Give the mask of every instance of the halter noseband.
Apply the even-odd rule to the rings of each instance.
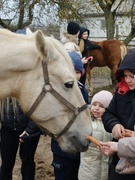
[[[48,72],[47,63],[44,61],[42,61],[42,65],[44,78],[44,84],[41,92],[31,107],[26,113],[26,115],[30,117],[31,115],[36,109],[46,94],[48,92],[49,92],[63,104],[69,109],[74,112],[74,114],[72,118],[64,128],[59,134],[54,134],[50,132],[45,128],[41,127],[41,129],[43,129],[49,136],[55,138],[53,139],[57,139],[62,135],[68,130],[75,120],[77,116],[79,113],[87,108],[87,104],[85,104],[81,107],[76,107],[73,105],[62,96],[56,91],[53,88],[49,81],[49,77]]]

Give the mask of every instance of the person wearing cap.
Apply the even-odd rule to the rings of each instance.
[[[67,32],[65,32],[64,31],[63,36],[61,40],[61,41],[64,46],[64,47],[67,51],[68,52],[77,52],[80,56],[81,57],[82,57],[78,44],[78,37],[80,29],[80,27],[76,22],[72,21],[68,23],[67,28]]]
[[[88,31],[90,30],[84,27],[80,27],[80,31],[78,36],[79,44],[80,51],[82,55],[83,59],[84,57],[87,58],[88,58],[88,51],[91,50],[101,50],[101,46],[97,45],[91,43],[88,38],[89,38],[90,31]],[[85,71],[84,75],[81,77],[80,82],[84,85],[85,85],[86,79],[86,72],[87,64],[89,63],[84,63],[84,67]],[[91,62],[93,59],[92,55],[90,58]]]
[[[114,141],[116,142],[122,138],[123,138],[123,134],[128,130],[134,131],[135,119],[135,48],[134,48],[129,51],[120,64],[118,69],[116,73],[116,78],[118,82],[118,84],[112,100],[106,110],[106,111],[102,117],[104,126],[106,131],[112,133],[114,137]],[[115,171],[116,166],[119,160],[117,153],[114,153],[112,157],[112,161],[110,165],[109,172],[109,180],[134,180],[135,178],[135,174],[129,174],[125,175],[119,174]]]
[[[80,27],[76,22],[72,21],[70,23],[69,21],[67,28],[67,32],[64,32],[63,35],[63,39],[62,37],[61,41],[64,46],[64,47],[67,51],[68,52],[77,52],[81,58],[82,63],[85,64],[89,61],[88,60],[86,57],[82,57],[82,55],[80,51],[80,49],[78,45],[78,36],[80,31]],[[85,75],[85,70],[84,73]]]
[[[81,153],[81,157],[79,171],[79,175],[78,173],[79,180],[103,180],[108,180],[108,176],[109,162],[110,161],[109,157],[108,157],[101,153],[101,152],[97,147],[95,144],[91,143],[89,146],[87,151]],[[98,140],[101,141],[111,141],[112,139],[113,138],[111,133],[107,133],[104,128],[102,121],[102,115],[103,115],[111,100],[113,96],[110,92],[105,90],[101,90],[93,96],[92,101],[91,99],[90,111],[92,119],[93,132],[92,135],[94,137]]]
[[[53,158],[52,165],[54,169],[54,172],[55,180],[78,180],[78,171],[80,163],[80,154],[79,152],[74,154],[63,152],[60,148],[57,141],[56,140],[52,138],[51,143],[51,149],[53,154]],[[86,103],[89,104],[88,95],[88,93],[86,89],[79,81],[80,78],[83,73],[83,65],[80,56],[75,52],[69,52],[69,55],[73,63],[76,73],[76,77],[78,81],[78,85],[80,89]]]

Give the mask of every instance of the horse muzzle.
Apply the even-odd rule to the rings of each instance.
[[[81,137],[80,139],[78,136],[68,136],[68,139],[66,139],[66,142],[62,142],[62,143],[59,142],[61,149],[66,152],[73,153],[79,152],[83,152],[87,150],[90,143],[87,139]]]

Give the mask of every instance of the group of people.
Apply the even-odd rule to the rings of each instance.
[[[135,144],[134,146],[135,137],[124,138],[124,133],[129,132],[134,136],[134,130],[133,128],[135,124],[134,120],[135,118],[135,109],[134,111],[135,103],[135,49],[132,49],[125,57],[119,67],[116,74],[116,78],[118,83],[114,95],[112,95],[109,91],[103,90],[95,94],[92,99],[91,102],[87,101],[91,116],[92,120],[93,132],[92,136],[96,138],[100,141],[100,147],[96,147],[93,143],[90,143],[88,150],[85,152],[75,154],[71,154],[63,152],[62,153],[56,141],[52,139],[52,144],[53,160],[52,165],[54,168],[55,180],[95,180],[122,180],[127,179],[132,180],[135,178],[135,174],[129,174],[123,175],[116,172],[116,166],[121,156],[128,157],[134,157],[135,151]],[[81,76],[79,76],[78,80],[81,87],[86,90],[85,86],[86,76],[86,70],[88,59],[88,49],[95,49],[102,50],[102,47],[93,44],[88,40],[89,35],[89,31],[86,27],[81,27],[75,22],[70,22],[67,27],[67,31],[61,41],[69,54],[74,65],[76,73],[80,72]],[[82,71],[78,69],[76,63],[81,63],[81,67]],[[126,152],[128,149],[130,152],[128,155]],[[75,59],[75,53],[77,58]]]
[[[100,146],[98,147],[91,142],[87,151],[73,154],[61,151],[57,141],[52,138],[51,141],[51,148],[53,155],[52,165],[54,169],[55,180],[123,180],[131,180],[135,179],[135,174],[129,174],[123,175],[116,172],[116,166],[121,157],[130,157],[135,158],[135,139],[134,135],[135,117],[135,49],[130,50],[121,63],[117,71],[116,76],[118,82],[114,96],[110,91],[103,90],[95,94],[92,98],[90,103],[87,91],[85,87],[86,75],[86,69],[88,61],[88,49],[97,49],[102,50],[102,47],[92,44],[88,39],[90,31],[84,27],[80,27],[77,23],[72,21],[67,25],[67,32],[64,33],[61,41],[64,47],[67,51],[73,63],[76,74],[76,77],[78,81],[78,85],[86,103],[88,104],[92,120],[93,132],[92,136],[100,141]],[[0,102],[1,126],[1,141],[0,145],[1,157],[0,180],[12,180],[12,173],[18,148],[21,161],[22,161],[21,171],[23,180],[34,180],[35,174],[35,166],[34,157],[41,133],[43,132],[27,117],[23,113],[17,101],[13,98],[6,98]],[[124,137],[127,132],[129,133],[131,137]]]
[[[88,51],[91,50],[101,50],[101,46],[97,45],[91,43],[88,38],[89,38],[89,33],[90,33],[89,29],[88,29],[84,27],[80,27],[76,22],[72,21],[68,24],[67,28],[67,32],[64,32],[63,35],[64,35],[61,40],[61,41],[63,44],[65,49],[69,52],[77,52],[80,56],[82,60],[83,66],[84,67],[83,74],[80,79],[79,81],[85,86],[86,78],[86,71],[87,65],[89,60],[93,60],[93,58],[92,56],[88,57]]]

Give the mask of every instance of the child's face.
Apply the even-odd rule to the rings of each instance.
[[[75,69],[76,73],[76,75],[78,82],[80,80],[81,76],[81,72],[76,70]]]
[[[134,90],[135,88],[135,79],[134,74],[133,74],[129,71],[128,70],[124,70],[124,75],[125,81],[128,85],[130,90]]]
[[[88,37],[88,32],[86,30],[82,35],[82,39],[87,39]]]
[[[95,118],[102,118],[100,117],[104,114],[105,110],[104,106],[99,102],[95,102],[91,105],[91,109],[90,110],[92,114]]]

